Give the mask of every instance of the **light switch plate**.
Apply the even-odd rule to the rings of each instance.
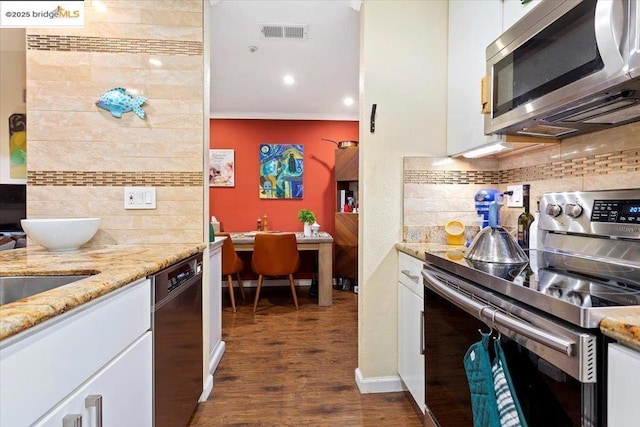
[[[124,187],[124,209],[156,209],[156,191],[155,187]]]
[[[523,207],[523,185],[512,185],[507,187],[507,191],[512,191],[513,194],[507,196],[507,207]]]

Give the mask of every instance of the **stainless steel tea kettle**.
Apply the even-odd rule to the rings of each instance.
[[[528,262],[528,258],[513,236],[505,229],[498,225],[498,211],[500,204],[494,201],[489,205],[489,225],[485,227],[476,235],[471,244],[465,253],[464,257],[471,261],[482,262],[508,264],[523,264]]]

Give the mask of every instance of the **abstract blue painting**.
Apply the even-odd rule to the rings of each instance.
[[[303,145],[299,144],[260,144],[259,163],[260,172],[259,195],[260,199],[303,199],[303,174],[304,170],[303,161]]]

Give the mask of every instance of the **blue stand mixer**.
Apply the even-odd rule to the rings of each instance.
[[[494,189],[482,189],[476,192],[474,197],[475,205],[476,210],[479,216],[482,216],[482,222],[481,229],[489,225],[489,215],[490,209],[489,209],[491,202],[495,202],[499,205],[502,205],[503,201],[503,194],[501,191]],[[497,221],[497,225],[499,225],[499,218]]]

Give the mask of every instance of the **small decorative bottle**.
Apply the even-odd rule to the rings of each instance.
[[[317,236],[319,235],[320,225],[316,222],[315,222],[310,226],[312,233],[312,235]]]
[[[268,231],[268,218],[266,214],[264,214],[262,218],[262,231]]]
[[[257,231],[262,231],[262,223],[261,218],[258,218],[257,221]]]
[[[517,229],[518,243],[522,248],[527,249],[529,248],[530,239],[529,237],[530,225],[535,220],[534,216],[530,213],[529,209],[530,195],[530,184],[523,184],[523,206],[524,210],[518,218],[517,223]]]

